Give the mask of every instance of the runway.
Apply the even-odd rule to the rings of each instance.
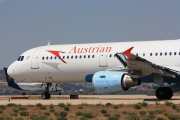
[[[61,96],[56,95],[52,95],[51,99],[49,100],[42,100],[39,95],[33,96],[26,96],[30,98],[28,99],[9,99],[12,97],[16,97],[14,96],[0,96],[0,105],[5,105],[11,103],[25,105],[35,105],[39,103],[43,104],[44,105],[51,105],[49,104],[58,105],[59,103],[63,103],[65,104],[69,103],[72,105],[89,104],[91,105],[102,104],[110,103],[115,105],[116,104],[127,104],[125,105],[131,104],[135,104],[139,102],[146,102],[149,104],[154,104],[158,103],[163,105],[166,100],[159,100],[155,97],[157,96],[138,95],[79,95],[79,99],[69,99],[69,95],[59,95]],[[180,104],[180,96],[172,96],[174,97],[170,100],[167,101],[172,102],[175,104]],[[20,97],[19,95],[18,97]]]

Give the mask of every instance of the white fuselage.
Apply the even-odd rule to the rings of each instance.
[[[21,56],[23,56],[23,60],[20,59],[11,64],[8,69],[8,74],[15,79],[25,82],[31,82],[52,83],[56,83],[79,82],[86,82],[86,77],[91,74],[93,74],[99,71],[105,70],[117,67],[122,65],[118,59],[113,55],[118,52],[122,52],[130,47],[134,47],[131,53],[137,54],[142,57],[150,61],[159,65],[165,66],[175,70],[180,71],[180,40],[160,40],[158,41],[150,41],[128,42],[104,43],[82,44],[58,45],[52,45],[39,47],[31,49],[23,53]],[[60,55],[60,59],[58,58]]]

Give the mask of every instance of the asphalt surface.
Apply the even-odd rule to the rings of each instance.
[[[104,104],[108,103],[115,104],[135,104],[139,102],[146,102],[149,104],[156,104],[157,102],[160,104],[164,104],[165,101],[167,101],[167,100],[159,100],[155,97],[157,96],[138,95],[79,95],[79,98],[77,99],[70,99],[70,96],[68,95],[52,95],[51,99],[47,100],[42,100],[39,95],[37,97],[37,95],[35,96],[0,96],[0,105],[5,105],[11,103],[25,105],[35,105],[39,103],[40,103],[44,105],[51,105],[49,104],[58,105],[59,103],[63,103],[65,104],[69,103],[72,105],[89,104],[93,105],[100,104]],[[173,96],[171,100],[168,100],[169,102],[173,102],[175,104],[180,104],[180,96]]]

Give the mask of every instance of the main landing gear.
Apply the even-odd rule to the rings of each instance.
[[[41,98],[44,99],[50,99],[51,96],[49,92],[49,89],[51,85],[51,83],[47,83],[46,91],[45,92],[41,94]]]
[[[173,95],[173,90],[172,92],[171,88],[167,87],[161,87],[157,89],[156,92],[156,97],[159,99],[171,99]]]

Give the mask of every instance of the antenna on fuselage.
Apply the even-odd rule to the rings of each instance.
[[[48,47],[50,44],[50,40],[47,45]]]

